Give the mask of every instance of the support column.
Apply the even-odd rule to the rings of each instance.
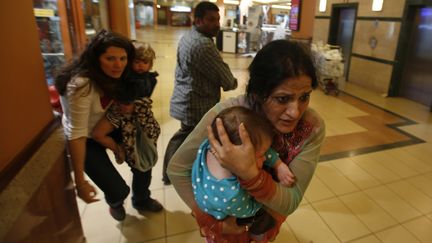
[[[300,25],[300,29],[297,31],[292,31],[292,37],[300,39],[311,40],[313,35],[313,27],[315,15],[315,9],[316,5],[315,0],[310,0],[312,1],[302,1],[301,4],[301,10]]]
[[[79,53],[84,50],[84,49],[86,45],[86,40],[87,38],[85,34],[85,26],[82,8],[81,4],[81,0],[71,0],[71,14],[73,25],[75,29],[76,46],[74,52]]]
[[[110,17],[110,27],[113,32],[116,32],[130,38],[131,37],[130,20],[130,15],[128,4],[129,6],[129,1],[127,0],[108,0],[109,11]]]
[[[157,0],[153,0],[153,26],[156,27],[157,27],[158,23],[158,17]]]
[[[59,1],[57,2],[58,6],[58,14],[60,18],[61,33],[63,42],[63,47],[66,60],[67,61],[68,61],[72,60],[73,56],[73,52],[72,48],[70,35],[68,25],[68,20],[67,11],[65,3],[65,1]]]

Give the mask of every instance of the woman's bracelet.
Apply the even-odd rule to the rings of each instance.
[[[248,191],[249,194],[257,199],[262,200],[267,200],[272,198],[276,190],[276,184],[273,180],[270,174],[269,174],[263,170],[260,170],[259,174],[255,177],[249,180],[243,180],[239,179],[240,184],[244,189]]]
[[[257,175],[253,178],[248,180],[243,180],[240,178],[239,177],[239,181],[242,187],[247,190],[252,190],[260,186],[262,183],[264,179],[264,170],[261,169]]]

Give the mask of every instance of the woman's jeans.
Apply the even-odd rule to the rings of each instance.
[[[86,173],[91,179],[104,193],[106,202],[113,208],[121,206],[131,190],[114,166],[112,162],[107,155],[105,147],[101,145],[92,139],[87,139],[86,147],[85,170]],[[134,207],[139,207],[146,203],[150,198],[150,192],[149,188],[151,180],[151,170],[144,172],[142,172],[134,168],[130,168],[133,174],[132,187],[132,203]]]

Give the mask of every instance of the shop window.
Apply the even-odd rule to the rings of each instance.
[[[85,24],[85,33],[88,40],[92,38],[103,28],[108,29],[108,17],[107,4],[105,0],[84,0],[82,4]]]
[[[152,1],[148,1],[138,0],[140,1],[135,1],[135,17],[137,29],[141,26],[153,26],[154,20],[154,14],[153,3]]]
[[[190,18],[191,13],[191,9],[190,7],[182,6],[174,6],[170,8],[171,16],[171,25],[174,26],[190,26],[191,24],[191,16]]]
[[[41,50],[43,59],[46,78],[48,85],[53,85],[54,76],[57,69],[64,64],[66,59],[64,49],[63,39],[61,34],[60,19],[58,15],[58,10],[57,1],[53,0],[34,0],[34,10],[39,36]]]

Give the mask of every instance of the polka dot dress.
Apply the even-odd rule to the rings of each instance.
[[[249,217],[254,215],[260,209],[262,205],[249,196],[246,191],[240,188],[240,184],[235,176],[229,177],[231,178],[218,179],[211,175],[208,169],[206,161],[206,155],[210,147],[207,139],[201,145],[198,151],[197,157],[192,168],[192,184],[196,202],[201,209],[217,219],[222,219],[229,215],[241,218]]]

